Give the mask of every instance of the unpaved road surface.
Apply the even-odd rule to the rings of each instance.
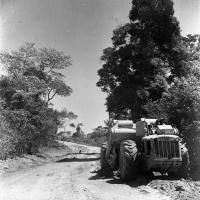
[[[124,184],[117,180],[99,171],[99,148],[76,145],[68,143],[73,149],[72,153],[67,153],[62,159],[39,166],[27,169],[24,169],[11,173],[2,174],[0,178],[0,200],[125,200],[129,199],[134,200],[169,200],[170,198],[161,193],[157,190],[149,187],[135,184]]]

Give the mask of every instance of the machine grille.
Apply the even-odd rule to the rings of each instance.
[[[179,142],[177,141],[167,141],[161,140],[163,141],[155,139],[154,141],[155,147],[155,154],[160,158],[170,158],[177,157],[181,156],[179,154]]]

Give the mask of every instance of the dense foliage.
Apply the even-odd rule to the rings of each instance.
[[[50,107],[51,103],[50,102],[54,97],[55,95],[68,96],[73,91],[63,80],[64,75],[58,71],[60,71],[71,65],[71,60],[69,56],[65,56],[63,53],[56,50],[47,48],[37,49],[34,44],[27,43],[17,51],[7,52],[2,52],[0,55],[0,60],[4,67],[8,75],[0,77],[0,95],[1,103],[0,101],[1,131],[0,135],[1,139],[0,145],[1,153],[1,157],[5,157],[9,155],[13,155],[25,153],[32,153],[36,152],[39,146],[42,145],[47,144],[49,140],[53,139],[56,133],[58,127],[62,125],[64,119],[71,115],[64,110],[60,112]],[[4,148],[8,147],[7,150]]]
[[[76,143],[88,145],[94,146],[98,146],[100,147],[102,143],[107,141],[108,137],[108,129],[104,127],[98,126],[97,128],[93,129],[93,130],[90,134],[89,132],[86,136],[83,132],[75,132],[71,135],[61,136],[60,139],[64,141],[74,142]]]
[[[162,97],[163,93],[167,91],[169,82],[177,75],[176,68],[178,67],[182,69],[182,74],[186,72],[182,66],[177,66],[177,58],[172,58],[179,42],[180,36],[179,24],[174,16],[173,4],[170,0],[164,1],[159,1],[155,0],[151,1],[145,0],[132,0],[132,8],[129,16],[130,22],[114,30],[112,40],[114,46],[104,49],[103,55],[101,59],[104,61],[103,67],[98,72],[100,79],[97,84],[104,91],[108,93],[107,102],[106,102],[109,113],[118,118],[129,115],[133,119],[135,120],[145,115],[146,113],[143,107],[149,99],[156,100]],[[179,49],[176,54],[180,54]]]
[[[200,60],[200,37],[197,35],[189,35],[186,37],[181,36],[179,24],[177,20],[174,16],[173,3],[171,0],[132,0],[132,7],[129,16],[130,22],[117,28],[113,31],[112,46],[104,49],[101,59],[103,62],[103,67],[97,72],[100,78],[97,84],[102,90],[107,93],[106,106],[111,118],[124,119],[131,119],[135,121],[142,117],[153,117],[155,118],[166,117],[170,123],[178,128],[182,137],[189,149],[193,167],[193,169],[200,167],[200,142],[199,138],[200,104],[200,70],[199,66]]]

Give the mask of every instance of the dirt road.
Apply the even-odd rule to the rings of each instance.
[[[0,181],[0,199],[3,200],[125,200],[129,199],[134,200],[169,200],[170,198],[163,195],[156,190],[146,186],[142,186],[123,184],[121,182],[103,174],[99,173],[98,169],[99,165],[99,148],[82,146],[81,148],[77,145],[67,144],[73,146],[73,153],[67,154],[63,159],[30,169],[25,169],[9,174],[2,175]]]

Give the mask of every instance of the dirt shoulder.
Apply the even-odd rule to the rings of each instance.
[[[154,177],[147,185],[151,187],[152,188],[157,189],[161,192],[165,194],[167,194],[171,196],[173,200],[200,200],[200,181],[187,180],[183,179],[177,180],[171,180],[166,176]]]
[[[38,153],[34,155],[26,154],[20,157],[9,158],[5,160],[0,160],[0,174],[8,173],[17,171],[21,169],[25,169],[38,166],[47,163],[58,160],[59,159],[66,155],[68,153],[70,153],[74,150],[70,147],[69,147],[62,142],[56,142],[55,144],[50,147],[41,148]]]
[[[0,174],[1,174],[18,171],[18,170],[30,168],[42,165],[51,162],[55,162],[67,156],[72,153],[78,153],[85,152],[92,151],[100,153],[99,152],[99,148],[95,147],[89,147],[89,148],[85,145],[76,144],[76,143],[58,141],[55,144],[50,147],[41,148],[38,153],[34,155],[26,154],[20,157],[9,158],[5,160],[0,160]]]

